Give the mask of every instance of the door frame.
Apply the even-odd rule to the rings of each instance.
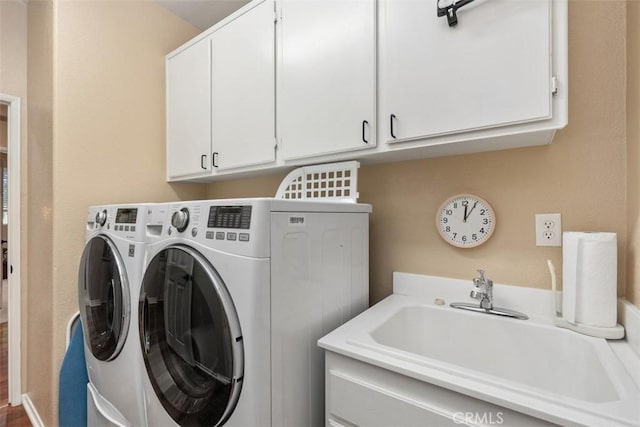
[[[20,181],[21,149],[21,98],[0,93],[0,103],[7,105],[8,109],[7,126],[8,136],[7,140],[8,156],[7,160],[9,181],[8,197],[9,201],[8,247],[8,269],[7,275],[8,297],[8,344],[9,348],[8,355],[8,394],[9,402],[13,407],[22,404],[21,365],[21,246],[20,220],[21,204]]]

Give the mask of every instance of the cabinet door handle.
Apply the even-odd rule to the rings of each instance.
[[[205,165],[207,155],[206,154],[202,154],[204,155],[201,155],[201,168],[206,170],[206,163]]]
[[[392,138],[395,139],[396,139],[396,137],[394,133],[394,121],[396,118],[395,114],[391,114],[390,117],[390,133]]]
[[[218,157],[219,153],[217,152],[213,152],[212,159],[213,159],[212,163],[213,167],[217,168],[218,166]]]
[[[362,138],[363,142],[368,144],[368,142],[365,137],[365,128],[367,124],[368,126],[368,122],[367,120],[363,120],[362,125]]]

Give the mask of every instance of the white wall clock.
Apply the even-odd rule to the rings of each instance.
[[[451,197],[442,203],[436,215],[436,226],[440,235],[447,243],[460,248],[469,248],[476,247],[486,242],[491,236],[495,230],[496,220],[495,212],[486,200],[474,195],[468,194],[459,194]]]

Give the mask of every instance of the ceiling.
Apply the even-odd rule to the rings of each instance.
[[[249,2],[249,0],[152,0],[156,3],[172,12],[186,21],[203,30],[207,29]]]

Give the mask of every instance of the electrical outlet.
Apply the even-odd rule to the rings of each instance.
[[[558,247],[562,246],[562,234],[561,213],[553,213],[551,214],[535,214],[535,221],[536,246],[549,246]]]

